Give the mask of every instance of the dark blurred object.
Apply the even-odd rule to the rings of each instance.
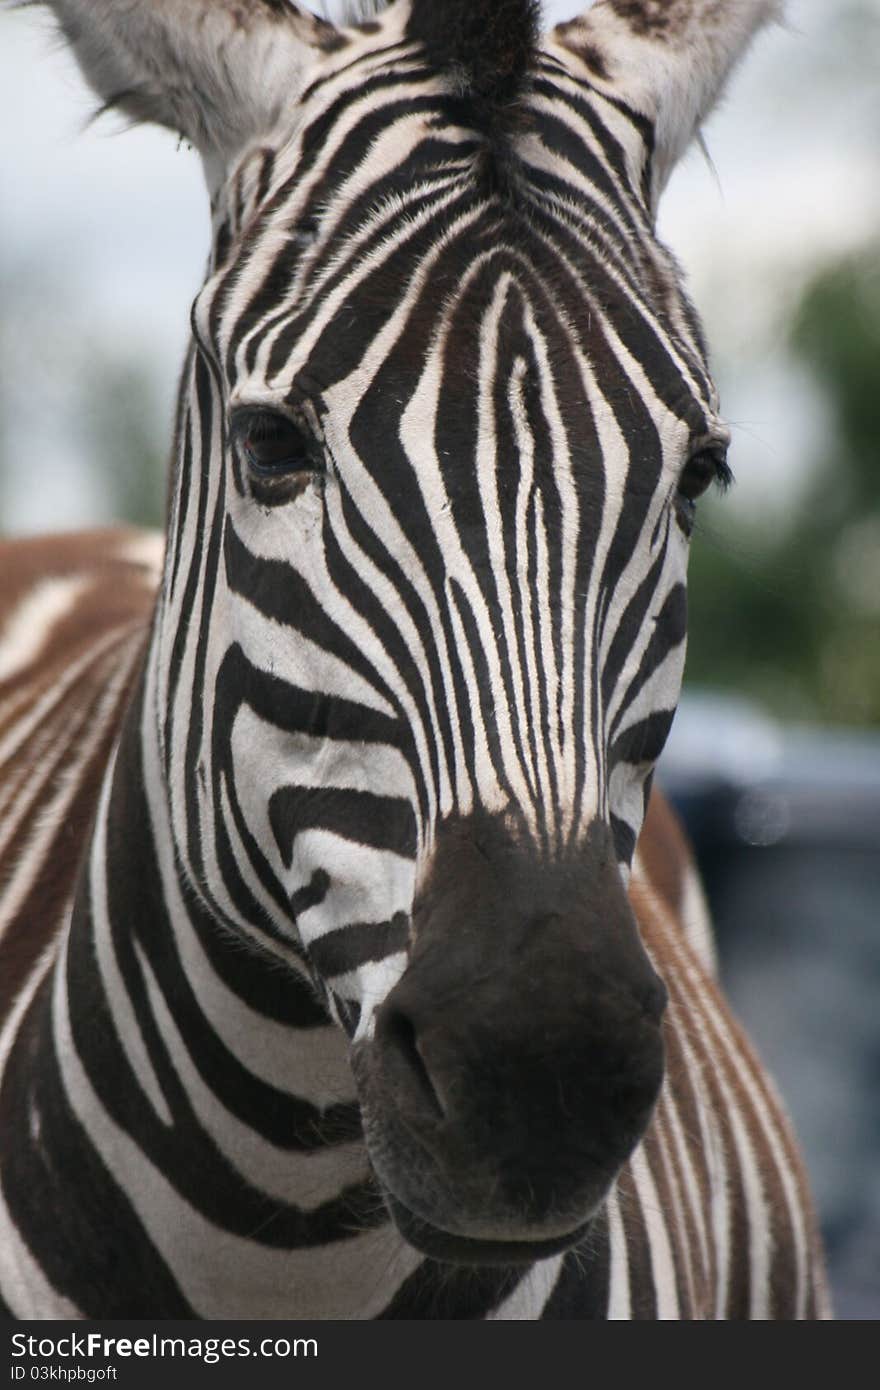
[[[844,1319],[880,1318],[880,734],[818,729],[794,731],[775,724],[746,702],[692,692],[683,699],[659,771],[659,782],[681,813],[696,850],[718,936],[721,974],[729,997],[782,1091],[803,1145],[826,1240],[836,1315]]]

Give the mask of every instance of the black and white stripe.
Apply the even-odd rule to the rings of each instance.
[[[808,1192],[784,1117],[716,991],[702,924],[685,920],[685,856],[669,839],[682,887],[671,896],[636,843],[682,677],[693,476],[718,468],[725,441],[697,322],[652,225],[659,183],[769,4],[651,4],[606,2],[535,46],[535,6],[450,3],[441,27],[426,0],[401,0],[364,25],[340,30],[267,0],[222,7],[168,0],[150,25],[128,6],[52,2],[93,85],[137,115],[180,127],[202,150],[213,198],[214,260],[193,312],[194,342],[184,374],[164,570],[141,671],[98,795],[93,750],[106,759],[138,647],[119,643],[112,567],[97,585],[110,605],[84,625],[93,665],[119,650],[90,742],[72,724],[25,736],[27,692],[49,654],[62,616],[95,581],[91,539],[43,594],[40,639],[21,645],[24,592],[8,605],[0,648],[0,714],[13,854],[48,864],[49,837],[28,822],[45,746],[69,764],[66,786],[87,778],[97,818],[77,879],[76,852],[42,925],[25,895],[7,890],[3,945],[32,936],[0,1041],[0,1292],[16,1316],[300,1317],[809,1317],[827,1309]],[[414,1214],[463,1245],[544,1242],[533,1262],[424,1257],[389,1218],[414,1206],[395,1178],[394,1125],[383,1112],[386,1069],[399,1065],[446,1112],[442,1075],[400,1031],[401,1004],[441,917],[478,918],[487,888],[463,867],[476,849],[555,919],[595,893],[584,920],[625,912],[624,881],[639,928],[627,957],[640,992],[655,968],[666,983],[666,1079],[647,1132],[623,1126],[612,1174],[583,1206],[584,1233],[567,1249],[579,1179],[554,1178],[547,1208],[464,1217],[469,1197]],[[147,40],[168,69],[165,93],[138,66]],[[264,437],[279,440],[285,468],[260,465]]]

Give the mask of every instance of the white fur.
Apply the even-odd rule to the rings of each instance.
[[[304,75],[317,56],[321,33],[333,32],[313,16],[290,5],[287,13],[277,13],[259,0],[241,0],[227,5],[211,0],[45,0],[57,18],[85,76],[101,100],[118,106],[130,116],[164,125],[186,137],[202,154],[209,186],[214,191],[249,142],[272,130],[283,107],[303,87]]]
[[[601,54],[609,81],[596,84],[619,97],[654,124],[655,147],[650,170],[651,205],[654,210],[671,171],[720,97],[729,76],[758,29],[781,15],[784,0],[672,0],[642,0],[641,8],[649,22],[653,15],[663,15],[673,27],[644,32],[613,8],[613,0],[600,0],[573,26],[556,30],[553,37],[569,52],[584,44]]]

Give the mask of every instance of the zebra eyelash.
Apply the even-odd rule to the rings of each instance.
[[[712,443],[695,449],[688,458],[679,477],[676,491],[679,498],[694,504],[713,485],[717,486],[722,492],[726,492],[734,480],[733,472],[727,458],[727,447],[719,443]]]
[[[735,476],[725,451],[717,457],[715,463],[715,486],[724,494],[735,484]]]

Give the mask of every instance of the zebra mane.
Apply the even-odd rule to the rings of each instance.
[[[515,120],[518,99],[523,92],[540,34],[540,5],[537,0],[412,0],[412,12],[407,31],[408,37],[424,44],[430,64],[452,77],[455,95],[465,100],[474,127],[493,135]]]

